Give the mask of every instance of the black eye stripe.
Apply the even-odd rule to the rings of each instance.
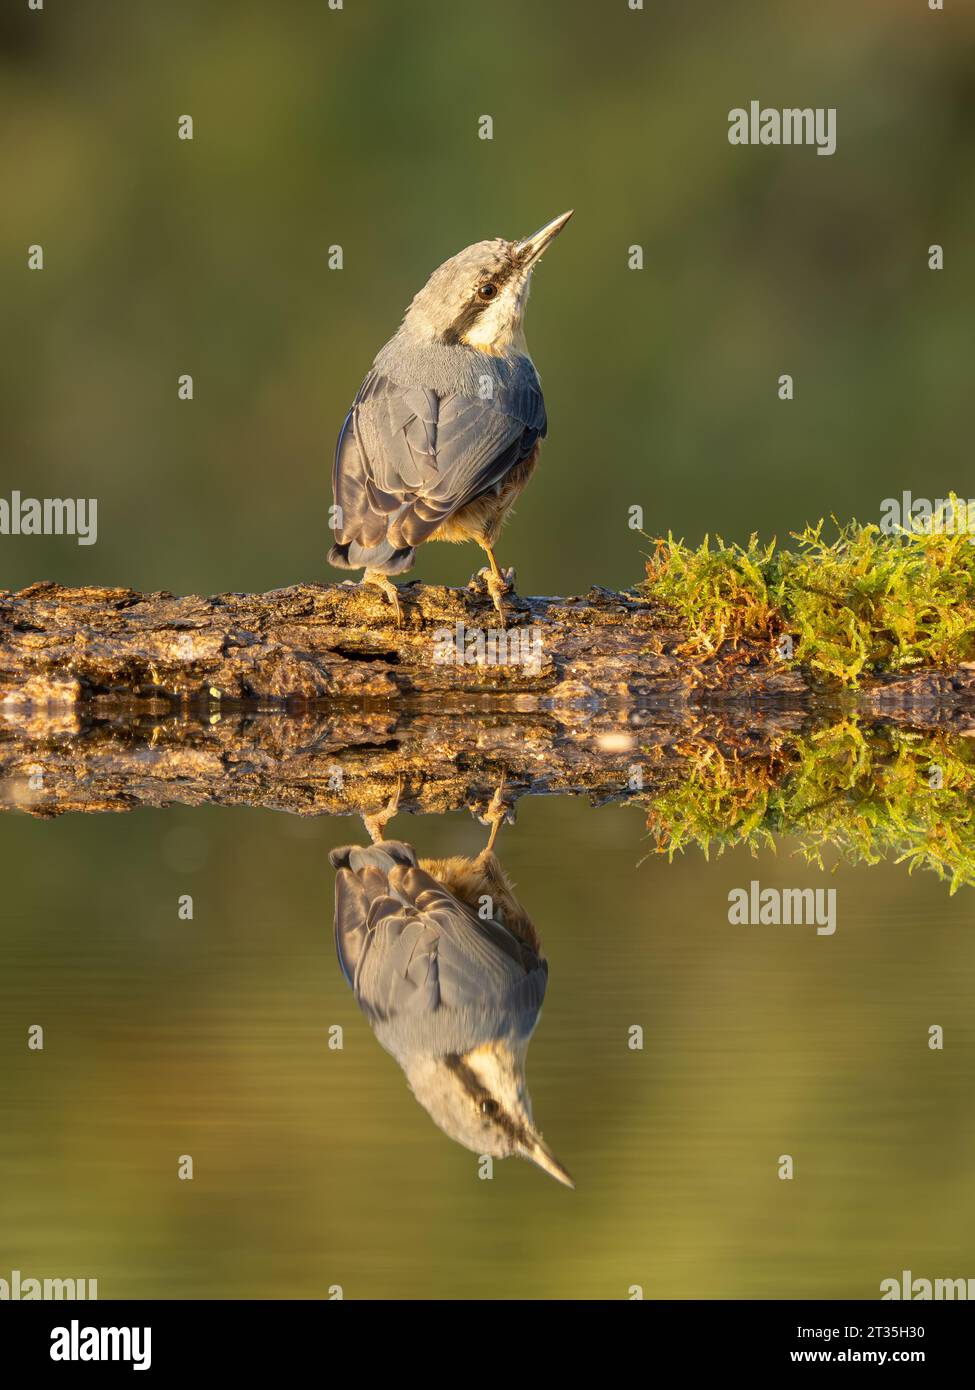
[[[480,1113],[481,1102],[486,1098],[496,1104],[491,1097],[486,1097],[484,1089],[473,1070],[461,1057],[455,1054],[447,1054],[442,1060],[444,1065],[457,1076],[468,1095],[477,1105]],[[517,1123],[498,1106],[491,1116],[497,1126],[515,1142],[520,1141],[524,1136]]]
[[[493,303],[500,293],[511,272],[502,268],[491,272],[482,269],[481,275],[493,277],[481,279],[480,284],[475,284],[473,292],[453,323],[440,335],[440,341],[449,344],[459,343],[489,305]],[[489,283],[494,286],[495,293],[486,299],[481,297],[478,289]]]

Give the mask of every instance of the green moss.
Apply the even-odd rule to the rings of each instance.
[[[641,590],[656,601],[676,611],[688,633],[685,650],[712,654],[747,641],[789,649],[780,639],[791,638],[791,663],[807,668],[826,684],[855,687],[863,675],[921,667],[934,669],[956,667],[975,655],[975,547],[966,533],[949,534],[936,530],[886,535],[875,524],[838,526],[835,540],[825,540],[822,521],[793,536],[798,546],[790,551],[762,543],[753,535],[745,547],[707,538],[696,550],[670,537],[656,542]]]
[[[856,715],[809,734],[781,736],[768,754],[752,759],[724,756],[710,742],[688,750],[686,768],[650,800],[647,820],[657,851],[671,856],[695,845],[706,855],[745,843],[754,851],[774,846],[779,835],[795,835],[803,859],[823,867],[826,852],[837,862],[874,863],[886,858],[933,871],[949,882],[952,894],[962,885],[975,886],[975,751],[970,740],[941,733],[923,734],[894,727],[862,726]]]

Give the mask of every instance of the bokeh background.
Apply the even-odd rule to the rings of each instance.
[[[931,14],[922,0],[651,4],[633,13],[623,0],[350,0],[335,13],[323,1],[47,0],[42,13],[7,4],[0,15],[1,494],[98,497],[99,541],[0,538],[0,586],[46,578],[187,591],[256,590],[324,578],[333,440],[363,373],[431,268],[473,239],[525,233],[569,206],[577,215],[537,275],[527,327],[552,419],[542,464],[501,544],[524,592],[566,592],[639,579],[645,542],[627,527],[628,508],[642,504],[649,533],[779,535],[821,514],[875,519],[886,495],[970,493],[975,103],[975,15],[960,3]],[[0,824],[0,1077],[0,1273],[97,1277],[106,1296],[322,1296],[337,1282],[349,1296],[624,1297],[631,1283],[667,1297],[876,1297],[886,1276],[975,1277],[975,1145],[972,999],[975,953],[969,895],[892,865],[838,871],[839,932],[728,927],[729,887],[827,883],[788,856],[652,859],[639,813],[546,798],[524,806],[501,851],[548,948],[552,985],[528,1064],[537,1118],[579,1184],[574,1195],[514,1161],[479,1183],[473,1157],[437,1133],[360,1017],[333,960],[329,847],[362,836],[357,824],[210,807]],[[838,152],[729,146],[727,111],[754,98],[769,106],[836,106]],[[426,855],[477,850],[481,827],[460,816],[392,826]],[[419,577],[462,583],[480,560],[453,547],[423,549]],[[45,1052],[26,1051],[25,1028],[46,1023]],[[195,1182],[176,1182],[178,1154],[195,1155]],[[778,1181],[776,1158],[795,1154],[797,1180]],[[643,1054],[625,1048],[631,1023],[648,1030]],[[27,272],[27,245],[44,245],[44,272]],[[796,400],[777,400],[780,373],[795,375]],[[327,1050],[328,1026],[345,1025],[346,1050]],[[194,922],[177,921],[176,898],[194,895]],[[945,271],[927,269],[930,243],[945,245]],[[945,1052],[926,1048],[931,1023],[946,1028]],[[177,377],[194,375],[195,400],[177,400]],[[644,245],[645,270],[626,269],[631,244]],[[495,117],[494,142],[476,138],[482,113]],[[194,141],[176,139],[181,114],[194,116]],[[344,246],[345,269],[328,270],[330,244]]]
[[[253,590],[325,578],[331,455],[341,420],[367,367],[431,269],[462,246],[487,236],[524,234],[570,206],[577,216],[537,274],[528,325],[552,420],[542,467],[509,526],[501,553],[525,592],[566,592],[639,578],[643,541],[626,527],[630,505],[642,504],[649,533],[785,534],[821,514],[876,519],[885,496],[967,494],[975,405],[970,376],[975,224],[975,10],[959,3],[931,13],[924,0],[649,1],[641,12],[618,0],[350,0],[337,12],[320,0],[175,0],[48,0],[42,13],[7,4],[0,19],[0,280],[4,325],[0,370],[3,494],[98,497],[100,541],[87,551],[68,539],[2,540],[0,583],[12,586],[44,577],[186,591]],[[729,146],[727,112],[755,98],[768,106],[837,107],[838,151]],[[417,575],[463,583],[480,562],[472,552],[426,547]],[[44,244],[45,270],[27,272],[27,245]],[[195,400],[177,400],[179,374],[194,375]],[[945,245],[945,270],[928,270],[927,247]],[[776,381],[792,373],[797,399],[781,403]],[[194,141],[177,140],[179,115],[194,116]],[[645,270],[627,269],[629,245],[644,246]],[[477,118],[494,116],[494,141],[477,139]],[[328,271],[329,245],[344,246],[344,270]]]

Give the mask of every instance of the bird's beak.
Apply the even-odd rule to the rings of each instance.
[[[571,1176],[558,1160],[551,1150],[537,1134],[532,1134],[528,1141],[522,1148],[522,1154],[559,1182],[574,1190],[575,1184]]]
[[[515,244],[514,253],[523,269],[528,269],[536,263],[547,247],[559,233],[573,215],[573,210],[569,210],[548,223],[531,236]]]

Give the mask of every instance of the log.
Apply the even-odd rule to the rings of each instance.
[[[0,591],[0,704],[8,708],[112,702],[145,710],[244,705],[268,710],[310,702],[444,702],[486,697],[525,709],[559,709],[620,703],[661,702],[672,706],[807,698],[824,694],[811,673],[784,664],[771,645],[746,642],[704,657],[688,653],[677,617],[634,590],[616,592],[596,586],[583,596],[510,598],[508,631],[502,634],[486,592],[413,584],[402,586],[403,624],[397,627],[390,603],[371,586],[300,584],[259,595],[231,593],[205,597],[101,587],[71,588],[43,581],[16,592]],[[878,674],[863,681],[855,702],[868,711],[972,702],[975,671],[966,668]]]

